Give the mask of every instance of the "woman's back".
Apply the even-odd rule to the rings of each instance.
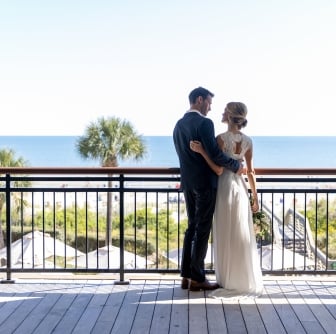
[[[219,134],[218,136],[222,140],[223,144],[222,150],[230,156],[238,160],[243,160],[245,156],[246,152],[252,148],[252,139],[243,133],[240,132],[236,134],[230,131],[226,131],[226,132]]]

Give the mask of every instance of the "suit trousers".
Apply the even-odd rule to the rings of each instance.
[[[188,227],[185,233],[183,247],[181,267],[181,277],[190,278],[198,282],[205,282],[205,268],[204,261],[206,256],[208,245],[209,236],[211,231],[216,200],[216,189],[211,188],[209,189],[202,189],[184,190],[184,194],[188,218]]]

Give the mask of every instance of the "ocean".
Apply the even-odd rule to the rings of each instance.
[[[335,152],[336,142],[336,136],[252,136],[254,147],[254,166],[258,168],[336,168],[336,156]],[[84,160],[76,150],[75,143],[79,136],[0,136],[0,149],[12,149],[15,153],[16,158],[21,157],[28,162],[27,166],[36,167],[100,167],[99,161],[93,160]],[[178,167],[178,161],[171,136],[144,136],[145,143],[147,147],[148,152],[145,158],[137,162],[131,160],[123,161],[119,160],[119,166],[124,167]]]

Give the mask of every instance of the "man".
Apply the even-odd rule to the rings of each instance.
[[[181,188],[184,194],[188,218],[188,227],[185,233],[182,256],[181,271],[182,280],[181,285],[182,289],[189,289],[190,291],[211,290],[215,289],[219,287],[217,283],[211,283],[205,278],[204,261],[207,251],[209,237],[211,229],[216,199],[217,175],[213,172],[200,154],[193,152],[190,148],[190,140],[196,140],[200,141],[210,157],[217,164],[233,171],[233,172],[241,174],[243,170],[240,162],[229,157],[220,150],[215,139],[214,126],[212,121],[206,117],[211,108],[212,100],[214,94],[202,87],[198,87],[190,92],[189,97],[190,109],[185,114],[176,124],[173,133],[173,138],[176,151],[179,159],[181,178]]]

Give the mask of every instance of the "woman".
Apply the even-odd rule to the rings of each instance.
[[[247,177],[251,191],[251,199],[249,196],[247,187],[243,176],[237,175],[211,161],[201,143],[196,141],[191,141],[190,146],[192,150],[201,154],[215,173],[219,174],[213,232],[214,238],[214,256],[217,282],[223,287],[210,293],[210,296],[217,298],[252,296],[257,296],[261,294],[263,289],[262,277],[254,231],[252,213],[259,210],[258,198],[255,175],[253,164],[253,144],[251,138],[241,132],[241,129],[247,125],[247,107],[241,102],[231,102],[226,105],[221,122],[229,124],[227,131],[217,136],[218,145],[227,154],[233,158],[245,161]]]

